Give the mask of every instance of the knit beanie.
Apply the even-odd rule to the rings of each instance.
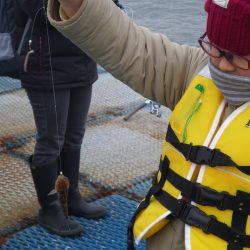
[[[205,9],[208,14],[207,21],[207,28],[206,32],[209,40],[220,48],[233,52],[239,55],[250,55],[250,0],[206,0]]]

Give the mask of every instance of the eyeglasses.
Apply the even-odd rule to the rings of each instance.
[[[205,53],[214,58],[218,58],[225,57],[228,61],[230,63],[235,67],[244,70],[248,70],[250,67],[250,60],[242,56],[240,56],[230,52],[222,50],[212,43],[207,40],[206,33],[204,35],[200,37],[198,41],[201,47]]]

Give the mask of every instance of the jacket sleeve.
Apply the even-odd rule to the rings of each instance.
[[[170,41],[167,37],[161,34],[152,32],[146,28],[137,25],[122,11],[110,0],[84,0],[81,7],[74,16],[67,20],[61,21],[59,15],[59,5],[57,0],[49,0],[48,9],[48,16],[51,24],[83,50],[99,64],[101,65],[114,76],[144,96],[160,103],[172,109],[183,94],[188,84],[197,72],[203,68],[207,62],[207,58],[201,49],[183,45],[179,45]]]

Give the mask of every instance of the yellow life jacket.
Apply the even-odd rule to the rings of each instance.
[[[250,213],[250,102],[244,104],[236,110],[222,123],[226,103],[222,95],[211,79],[207,66],[203,71],[196,76],[175,108],[171,115],[169,126],[163,146],[159,170],[153,185],[145,198],[139,206],[131,222],[130,228],[133,233],[129,232],[138,244],[141,239],[145,239],[154,234],[167,224],[172,217],[180,218],[185,224],[185,243],[186,249],[198,250],[225,249],[250,249],[250,221],[247,217]],[[128,248],[133,249],[130,239]]]

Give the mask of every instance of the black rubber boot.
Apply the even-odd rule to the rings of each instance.
[[[29,161],[32,175],[39,202],[41,207],[39,211],[38,220],[39,225],[61,236],[73,236],[81,234],[84,228],[78,223],[70,220],[65,217],[62,207],[59,200],[58,194],[54,191],[55,182],[57,175],[57,162],[50,164],[42,166],[37,167],[32,164],[32,156]]]
[[[69,178],[70,185],[68,201],[69,201],[68,207],[69,209],[69,214],[90,219],[96,219],[104,217],[107,213],[107,209],[103,206],[92,203],[87,203],[81,196],[78,183],[79,177],[80,154],[80,148],[75,150],[63,150],[61,153],[61,165],[63,174]]]

